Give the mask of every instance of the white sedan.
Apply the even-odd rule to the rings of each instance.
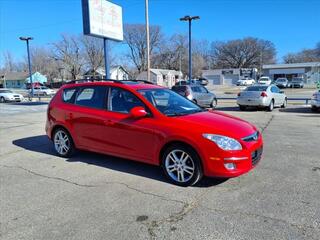
[[[237,86],[247,86],[255,84],[255,80],[250,78],[243,78],[245,79],[241,79],[237,81]]]
[[[21,94],[15,93],[13,91],[6,89],[0,89],[0,101],[1,103],[8,102],[20,102],[24,100],[24,98]]]
[[[255,86],[250,86],[245,89],[245,90],[238,94],[237,103],[239,106],[240,110],[244,110],[248,107],[259,107],[266,108],[270,111],[271,111],[276,107],[280,107],[285,108],[287,105],[287,98],[284,92],[280,90],[277,86],[273,85],[266,86],[264,85],[253,85]]]
[[[264,76],[260,78],[258,82],[259,84],[264,85],[270,85],[272,81],[270,78],[271,77],[265,76]]]
[[[44,86],[39,86],[41,87],[34,87],[33,91],[35,96],[51,96],[55,95],[56,92],[53,90],[49,88]],[[30,95],[31,93],[31,88],[30,90]]]

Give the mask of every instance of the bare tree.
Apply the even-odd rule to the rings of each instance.
[[[228,68],[240,68],[259,67],[263,64],[275,63],[276,52],[274,44],[272,42],[255,38],[248,37],[248,38],[233,40],[225,42],[214,42],[212,45],[212,54],[214,61],[215,67]]]
[[[66,71],[68,71],[71,76],[72,79],[78,79],[81,73],[82,69],[84,65],[84,59],[80,41],[78,37],[72,36],[62,35],[62,40],[56,43],[53,43],[54,48],[53,50],[54,56],[53,54],[54,59],[61,62],[65,67]]]
[[[127,44],[129,48],[129,52],[128,57],[133,63],[136,67],[139,73],[147,69],[147,59],[146,61],[147,50],[146,37],[145,26],[141,24],[128,24],[124,26],[124,40],[126,44]],[[150,51],[151,57],[157,49],[162,39],[162,35],[161,30],[159,26],[150,26]]]
[[[17,64],[16,64],[14,59],[11,53],[12,52],[6,51],[3,54],[4,64],[3,62],[4,67],[3,65],[3,70],[4,72],[8,72],[17,71]]]
[[[284,63],[294,63],[311,62],[315,62],[320,61],[320,43],[318,43],[316,47],[313,49],[305,49],[297,53],[290,53],[284,56],[283,59]]]
[[[104,53],[103,42],[101,39],[88,36],[84,36],[80,39],[83,45],[84,53],[84,59],[88,68],[94,72],[99,68],[104,66]]]

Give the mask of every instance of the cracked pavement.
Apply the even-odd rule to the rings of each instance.
[[[219,107],[227,113],[243,118],[255,124],[263,133],[265,144],[263,158],[256,169],[241,177],[227,180],[211,179],[206,178],[197,186],[185,188],[175,186],[167,182],[159,168],[118,158],[85,152],[81,152],[71,159],[60,158],[55,155],[51,144],[44,134],[45,112],[44,106],[34,106],[31,113],[24,111],[8,115],[1,114],[0,131],[0,239],[168,239],[320,239],[320,161],[319,154],[320,126],[320,115],[311,113],[308,108],[298,106],[299,111],[295,111],[292,105],[287,110],[277,109],[273,112],[257,111],[239,112],[231,105],[220,103]]]

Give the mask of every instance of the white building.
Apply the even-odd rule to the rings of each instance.
[[[130,76],[128,72],[121,66],[115,66],[110,68],[110,79],[117,80],[129,80],[130,78]],[[99,67],[96,71],[90,70],[85,73],[83,77],[86,79],[92,79],[90,78],[100,79],[105,78],[105,69],[101,67]]]
[[[154,83],[158,85],[164,86],[170,88],[175,85],[175,83],[181,79],[182,79],[183,75],[181,71],[172,70],[164,69],[150,69],[150,75],[151,79],[150,80]],[[136,79],[139,80],[147,80],[147,71],[144,71],[139,74]]]
[[[257,69],[255,68],[230,68],[226,69],[221,69],[203,70],[202,73],[202,77],[207,79],[208,80],[210,85],[229,85],[236,84],[237,81],[245,77],[249,77],[255,79],[256,79],[257,73]]]
[[[307,83],[313,83],[319,80],[320,78],[320,62],[311,62],[307,63],[301,63],[285,64],[281,64],[263,65],[263,75],[268,76],[275,80],[281,77],[285,77],[289,80],[290,80],[294,77],[302,77],[305,81]]]

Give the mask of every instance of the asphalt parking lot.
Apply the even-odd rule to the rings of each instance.
[[[46,104],[16,105],[14,111],[7,105],[0,106],[0,147],[0,239],[169,239],[320,239],[320,160],[319,156],[320,130],[320,113],[312,113],[309,107],[302,105],[291,105],[286,109],[277,109],[272,112],[250,110],[242,113],[231,103],[221,101],[217,109],[253,122],[263,132],[264,142],[264,150],[263,159],[254,170],[243,176],[229,180],[205,179],[197,186],[185,188],[175,186],[167,182],[159,168],[118,158],[85,152],[81,152],[73,158],[65,159],[56,156],[50,142],[44,134],[44,129]]]

